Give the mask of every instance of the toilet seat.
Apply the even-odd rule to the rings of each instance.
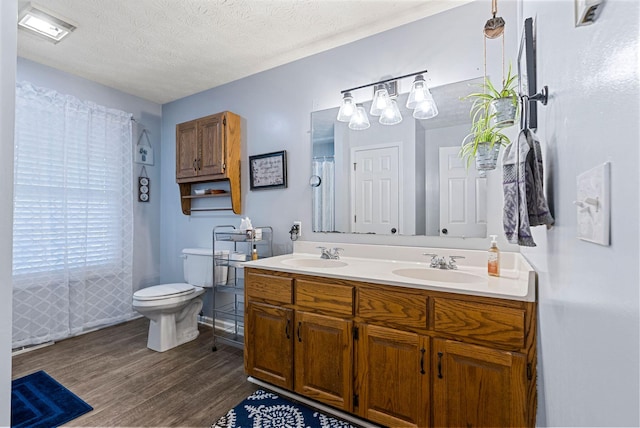
[[[193,293],[196,289],[193,285],[185,283],[171,283],[169,284],[162,284],[145,288],[135,292],[133,296],[134,300],[141,301],[151,301],[186,296]]]

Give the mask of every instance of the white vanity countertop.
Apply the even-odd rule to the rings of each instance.
[[[244,266],[286,272],[415,288],[532,302],[536,300],[537,275],[521,254],[509,252],[501,252],[501,277],[494,277],[487,275],[487,252],[475,250],[459,250],[455,249],[328,243],[304,241],[294,243],[294,253],[247,262]],[[339,267],[303,266],[321,259],[318,246],[330,248],[342,248]],[[423,253],[432,253],[447,257],[453,255],[466,257],[457,261],[458,270],[442,270],[429,267],[430,258]],[[426,269],[426,276],[436,276],[430,280],[403,276],[392,272],[401,269],[410,269],[404,272],[422,274],[422,269]],[[463,278],[463,282],[458,282],[457,277]]]

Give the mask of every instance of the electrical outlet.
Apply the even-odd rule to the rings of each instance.
[[[300,221],[294,221],[293,223],[294,227],[297,226],[298,232],[297,234],[299,238],[300,237],[302,236],[302,222]]]

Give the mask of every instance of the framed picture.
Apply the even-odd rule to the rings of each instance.
[[[522,96],[532,96],[537,93],[536,76],[536,62],[535,43],[533,29],[533,18],[530,17],[525,19],[519,50],[518,57],[519,93]],[[532,129],[537,128],[537,101],[529,101],[528,109],[529,115],[529,120],[528,127]]]
[[[287,188],[287,168],[286,151],[279,151],[270,153],[252,156],[249,157],[250,185],[250,190],[256,190],[274,188]]]

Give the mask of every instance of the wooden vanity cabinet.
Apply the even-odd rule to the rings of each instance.
[[[244,355],[245,371],[250,375],[280,387],[292,390],[294,386],[293,381],[293,364],[294,312],[291,305],[292,300],[293,279],[268,273],[255,273],[250,269],[245,269],[245,350]]]
[[[523,354],[477,346],[449,340],[434,339],[433,382],[433,407],[438,410],[434,412],[434,426],[445,427],[471,426],[476,427],[520,427],[527,426],[526,409],[526,359]]]
[[[246,317],[245,361],[247,374],[282,387],[283,382],[269,380],[273,371],[292,373],[293,385],[285,388],[382,425],[397,427],[460,426],[535,426],[536,398],[536,303],[464,295],[248,268],[245,273]],[[292,364],[291,371],[274,370],[271,362],[267,374],[256,355],[275,343],[284,352],[293,352]],[[259,305],[274,305],[293,312],[295,334],[287,326],[288,312],[275,312],[277,327],[255,327],[254,323],[269,322],[252,314]],[[293,340],[292,350],[277,338],[266,339],[255,335],[272,335]],[[282,283],[288,283],[292,288],[283,293]],[[284,294],[289,300],[275,297]]]
[[[359,329],[357,352],[358,415],[364,418],[383,425],[393,427],[430,427],[430,370],[429,363],[430,359],[429,338],[415,333],[368,324],[360,324]]]
[[[183,213],[189,215],[191,208],[191,185],[195,183],[228,180],[229,184],[232,209],[238,215],[241,211],[241,204],[240,184],[241,120],[239,116],[233,113],[226,111],[182,123],[176,125],[176,181],[179,185],[180,189]],[[211,197],[212,195],[204,195],[201,197]]]
[[[296,311],[295,315],[297,327],[294,350],[294,376],[295,392],[321,402],[348,412],[352,411],[353,359],[352,321],[332,316],[322,315],[304,311]]]
[[[251,340],[245,340],[245,369],[248,374],[280,387],[288,389],[293,389],[293,317],[293,310],[257,302],[250,302],[247,306],[245,312],[245,338],[250,336]]]

